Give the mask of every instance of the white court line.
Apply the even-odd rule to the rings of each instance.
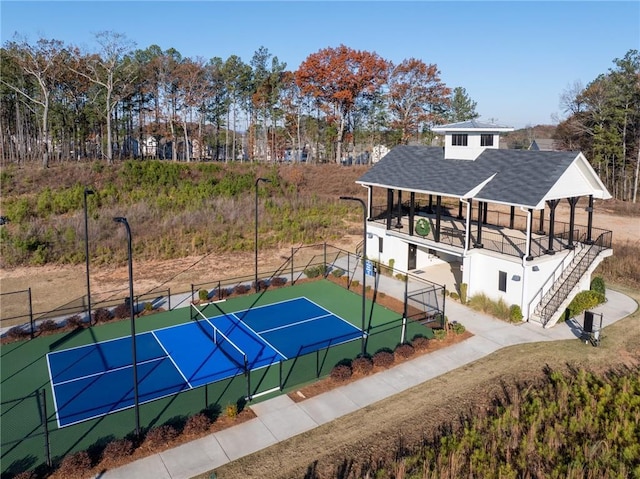
[[[333,313],[322,306],[309,299],[305,297],[304,296],[305,299],[320,308],[326,311],[332,315],[346,323],[355,329],[362,332],[365,336],[367,335],[366,331],[362,330],[358,327],[346,320],[340,316],[334,313]]]
[[[255,335],[258,339],[266,344],[270,347],[282,357],[286,360],[290,359],[285,355],[283,354],[276,348],[270,343],[263,338],[254,330],[247,324],[242,321],[235,313],[231,313],[230,315],[234,316],[238,323],[239,324],[243,325],[245,327]]]
[[[283,329],[316,320],[329,317],[332,316],[336,316],[332,314],[326,314],[321,316],[320,316],[299,321],[298,322],[290,323],[269,329],[258,332],[258,334],[263,334],[278,330]]]
[[[183,378],[186,383],[189,387],[190,389],[194,389],[193,388],[189,381],[178,366],[171,356],[162,343],[156,335],[154,331],[151,331],[151,333],[165,353],[167,358],[170,360],[176,369]]]
[[[116,368],[109,369],[102,371],[83,376],[81,376],[70,379],[56,383],[51,382],[56,386],[63,385],[77,381],[107,374],[111,372],[132,368],[134,365],[127,365]],[[160,358],[156,358],[150,359],[145,361],[137,362],[137,365],[141,365],[163,360],[167,357],[162,357]]]

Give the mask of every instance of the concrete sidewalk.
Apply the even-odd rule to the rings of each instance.
[[[566,322],[547,329],[528,323],[512,325],[476,312],[453,301],[447,301],[447,314],[448,318],[462,323],[474,336],[461,343],[416,358],[384,371],[297,403],[293,402],[286,394],[250,406],[258,417],[247,422],[100,474],[97,479],[168,479],[191,478],[316,427],[465,365],[507,346],[524,343],[579,338],[582,333],[578,323]],[[608,301],[593,311],[604,314],[603,328],[633,313],[639,307],[634,300],[619,292],[607,291]]]

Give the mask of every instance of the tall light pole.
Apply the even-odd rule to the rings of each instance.
[[[91,325],[91,309],[90,283],[89,264],[90,263],[89,256],[89,250],[88,227],[88,216],[87,195],[93,195],[94,191],[85,186],[84,191],[84,222],[85,244],[86,275],[87,299],[88,309],[88,313],[89,325]]]
[[[258,186],[260,182],[270,183],[270,179],[260,177],[255,180],[255,281],[254,286],[257,293],[259,291],[258,274]]]
[[[116,217],[112,219],[118,223],[122,223],[126,229],[128,240],[128,261],[129,283],[129,301],[130,311],[131,331],[132,353],[133,372],[134,392],[135,435],[139,437],[140,431],[139,408],[138,387],[137,366],[136,343],[135,323],[134,312],[133,279],[132,256],[132,241],[131,230],[127,220],[125,217]]]
[[[362,348],[361,352],[363,356],[366,353],[365,338],[366,294],[366,274],[364,261],[366,261],[367,255],[367,230],[366,226],[367,218],[367,209],[363,200],[359,198],[346,196],[340,196],[340,200],[357,201],[362,205],[363,213],[363,253],[362,276]]]

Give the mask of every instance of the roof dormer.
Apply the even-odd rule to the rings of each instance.
[[[488,123],[482,123],[475,120],[460,122],[443,125],[432,128],[433,132],[445,134],[445,159],[469,160],[474,160],[486,149],[499,149],[499,134],[502,132],[509,132],[515,130],[511,127],[502,126]]]

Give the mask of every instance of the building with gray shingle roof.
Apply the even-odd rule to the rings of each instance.
[[[499,134],[511,128],[471,120],[432,129],[445,135],[444,147],[398,145],[356,181],[368,189],[367,234],[379,238],[380,261],[394,260],[395,266],[406,271],[425,271],[434,258],[460,268],[460,277],[456,289],[466,282],[469,295],[482,293],[494,299],[517,305],[522,309],[525,320],[536,320],[546,325],[554,324],[566,300],[590,282],[590,273],[603,258],[611,254],[611,233],[593,229],[594,199],[607,199],[612,197],[581,152],[511,150],[499,148]],[[568,274],[576,268],[581,268],[581,277],[560,302],[551,294],[561,281],[559,270]],[[587,201],[588,225],[575,225],[576,206],[581,198]],[[569,205],[569,223],[555,220],[556,207],[564,201]]]

